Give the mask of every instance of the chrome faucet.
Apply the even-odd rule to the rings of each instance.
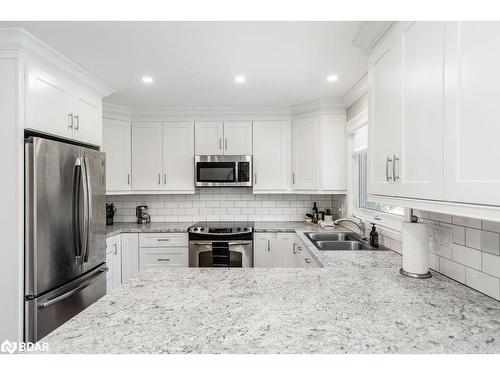
[[[359,217],[354,214],[351,215],[357,220],[357,221],[350,218],[343,218],[335,220],[333,224],[336,225],[342,222],[349,222],[357,226],[360,232],[360,233],[362,240],[366,240],[365,229],[366,231],[366,221]]]

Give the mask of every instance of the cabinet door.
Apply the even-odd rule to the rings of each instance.
[[[260,121],[253,124],[253,166],[254,172],[253,191],[286,191],[290,190],[291,132],[291,123],[288,121]]]
[[[163,171],[162,163],[163,159],[163,128],[162,123],[154,122],[147,122],[143,123],[132,123],[132,190],[162,190],[162,180],[161,176]]]
[[[190,122],[170,122],[164,123],[163,132],[163,190],[172,191],[189,191],[194,192],[194,124]]]
[[[254,236],[254,267],[258,268],[261,267],[271,267],[272,262],[271,249],[272,243],[276,238],[276,234],[270,233],[255,233]]]
[[[500,65],[500,54],[497,48],[500,42],[500,22],[451,22],[446,24],[445,111],[445,160],[444,164],[445,182],[445,200],[450,201],[500,206],[500,169],[498,165],[500,158],[500,128],[496,114],[500,100],[500,75],[497,70]]]
[[[320,133],[321,153],[321,190],[327,190],[342,191],[346,190],[346,142],[347,138],[346,133],[346,122],[345,115],[340,116],[326,115],[320,116]]]
[[[403,110],[401,154],[397,155],[393,164],[396,181],[396,190],[395,195],[405,197],[439,200],[443,198],[443,77],[444,55],[444,22],[413,22],[407,24],[403,33]]]
[[[96,145],[102,145],[102,109],[101,99],[92,97],[78,93],[78,94],[74,96],[73,102],[74,124],[74,138],[79,141]]]
[[[27,65],[26,69],[25,86],[25,128],[32,129],[67,138],[73,138],[72,103],[72,97],[70,93],[70,85],[60,78],[34,65]]]
[[[120,234],[106,239],[106,259],[108,270],[108,275],[110,275],[109,282],[108,282],[110,291],[111,290],[120,286],[121,284],[121,247]]]
[[[223,155],[223,122],[195,122],[195,151],[196,155]]]
[[[272,266],[275,267],[286,268],[290,268],[294,267],[295,263],[294,252],[294,244],[295,234],[291,233],[276,233],[276,246],[273,246],[271,250],[272,254]]]
[[[122,283],[128,279],[136,274],[139,270],[139,256],[138,237],[138,233],[126,233],[121,235],[121,279]]]
[[[224,144],[223,146],[225,155],[252,155],[252,122],[224,122]]]
[[[319,170],[319,122],[317,117],[293,121],[292,138],[293,136],[292,154],[292,186],[293,190],[317,190],[319,185],[318,182]]]
[[[402,63],[401,32],[394,27],[387,36],[375,50],[369,60],[368,72],[369,90],[369,121],[368,192],[372,194],[389,195],[394,195],[396,188],[393,178],[393,160],[395,155],[400,155],[401,146],[402,96]]]
[[[175,268],[188,267],[188,247],[167,247],[163,248],[140,248],[140,268],[141,270],[153,267]]]
[[[127,191],[131,189],[131,127],[130,122],[110,119],[103,119],[103,144],[102,149],[106,154],[106,191]]]

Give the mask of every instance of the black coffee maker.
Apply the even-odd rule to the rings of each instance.
[[[106,203],[106,225],[113,225],[113,220],[114,216],[117,211],[113,203]]]

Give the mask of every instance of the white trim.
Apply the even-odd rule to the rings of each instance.
[[[350,135],[362,127],[368,124],[368,109],[364,109],[364,110],[351,119],[347,122],[347,134]]]
[[[353,87],[351,87],[347,93],[343,96],[341,100],[345,109],[349,108],[352,105],[360,98],[366,93],[368,92],[368,78],[366,73],[359,81],[355,83]]]
[[[500,207],[496,206],[478,205],[454,202],[440,201],[434,201],[418,199],[395,197],[389,197],[369,194],[369,199],[378,202],[395,205],[427,211],[441,213],[450,215],[466,217],[484,220],[500,221]]]
[[[391,21],[363,21],[357,33],[352,42],[355,46],[361,49],[364,53],[369,54],[373,49],[378,42],[391,26],[395,22]]]
[[[146,191],[138,190],[130,190],[126,191],[106,191],[106,195],[168,195],[185,194],[189,194],[193,195],[195,194],[195,190],[181,190],[177,191],[157,190]]]
[[[97,93],[103,97],[115,92],[113,88],[101,80],[92,75],[84,69],[70,60],[60,53],[22,28],[0,28],[0,50],[9,51],[21,51],[30,57],[59,72],[81,85]]]

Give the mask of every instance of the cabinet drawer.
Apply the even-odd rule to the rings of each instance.
[[[140,248],[140,270],[146,269],[152,267],[188,267],[188,247],[172,247],[170,248]]]
[[[188,247],[188,238],[187,233],[139,233],[139,246],[142,247]]]

